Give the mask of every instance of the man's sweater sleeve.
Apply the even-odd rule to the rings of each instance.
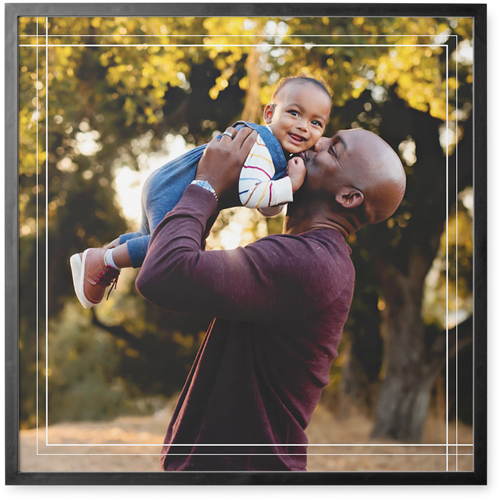
[[[178,312],[186,312],[239,321],[270,322],[283,316],[288,306],[285,290],[292,284],[288,281],[294,274],[293,266],[297,264],[297,258],[291,260],[286,241],[269,238],[262,239],[252,245],[231,250],[203,251],[207,220],[216,212],[217,204],[213,194],[198,186],[190,185],[177,205],[156,228],[152,236],[147,255],[136,282],[137,289],[148,300],[161,307]]]

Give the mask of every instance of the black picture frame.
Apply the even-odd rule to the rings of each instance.
[[[474,112],[477,117],[486,117],[486,5],[482,4],[258,4],[76,4],[18,4],[12,3],[5,6],[6,57],[5,61],[6,125],[5,186],[5,226],[6,248],[5,286],[6,336],[5,376],[6,380],[6,485],[271,485],[486,485],[487,472],[486,459],[486,324],[487,313],[486,231],[487,226],[486,193],[486,119],[476,119],[474,123],[475,148],[474,153],[474,221],[474,259],[475,271],[474,294],[474,329],[475,333],[474,360],[475,373],[474,384],[474,466],[472,472],[415,472],[241,473],[115,473],[107,472],[97,473],[79,472],[63,473],[19,472],[19,372],[18,349],[19,319],[19,270],[18,159],[18,112],[18,17],[85,16],[156,16],[160,15],[177,16],[363,16],[414,17],[423,16],[452,17],[473,17],[475,26],[474,35]]]

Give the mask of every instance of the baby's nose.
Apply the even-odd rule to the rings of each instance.
[[[301,120],[300,122],[299,120],[298,127],[304,130],[307,130],[307,120]]]

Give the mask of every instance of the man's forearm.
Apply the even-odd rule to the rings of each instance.
[[[177,312],[185,312],[224,319],[267,323],[275,321],[288,307],[283,294],[284,288],[294,286],[294,275],[288,253],[301,252],[288,247],[299,243],[292,238],[283,239],[274,237],[264,238],[250,245],[230,250],[203,251],[207,222],[216,213],[217,205],[214,195],[201,187],[190,185],[186,190],[178,205],[170,212],[154,231],[145,261],[136,282],[139,292],[150,301],[159,306]],[[286,284],[281,281],[284,274],[289,276]]]
[[[153,233],[147,255],[136,282],[136,287],[143,296],[158,306],[180,312],[188,304],[178,302],[182,296],[179,292],[179,288],[186,284],[185,272],[189,274],[189,260],[197,258],[198,254],[204,246],[204,236],[208,219],[214,214],[217,208],[217,202],[213,194],[206,190],[197,186],[188,186],[184,195],[178,204],[163,220],[157,227]]]

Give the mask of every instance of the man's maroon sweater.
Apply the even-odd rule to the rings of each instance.
[[[156,305],[174,311],[205,315],[214,318],[194,362],[168,427],[162,454],[162,465],[165,470],[234,471],[306,471],[307,438],[304,431],[318,402],[322,390],[328,382],[331,364],[338,354],[337,350],[352,298],[354,283],[354,270],[350,257],[350,249],[339,231],[332,229],[317,229],[298,235],[283,234],[266,237],[248,246],[226,251],[204,251],[207,222],[216,213],[217,203],[212,193],[193,185],[188,187],[179,203],[154,231],[147,256],[136,283],[141,294]]]

